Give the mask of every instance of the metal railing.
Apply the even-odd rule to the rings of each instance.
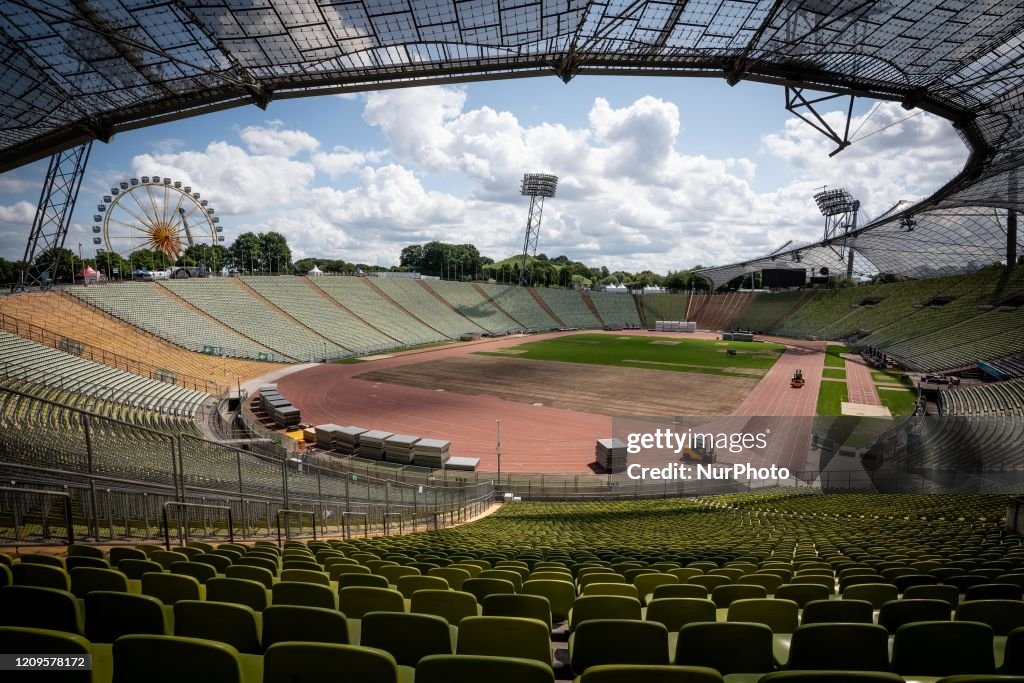
[[[0,387],[0,475],[18,491],[35,489],[64,492],[71,496],[76,513],[76,535],[95,542],[112,543],[163,540],[162,511],[166,501],[230,508],[232,534],[245,539],[272,537],[278,510],[298,510],[315,513],[318,534],[346,534],[344,511],[364,511],[364,531],[368,534],[383,531],[386,523],[393,534],[394,518],[384,516],[399,511],[416,527],[435,512],[456,509],[464,500],[493,492],[493,486],[485,484],[462,487],[452,483],[408,484],[371,476],[355,475],[324,463],[269,455],[280,451],[252,452],[185,434],[174,435],[137,426],[17,390]],[[12,508],[5,522],[0,505],[0,544],[14,542],[14,513]],[[189,530],[190,536],[223,535],[223,526]],[[7,496],[27,498],[14,491]]]
[[[359,512],[347,511],[343,513],[343,521],[344,537],[347,541],[352,538],[352,528],[351,517],[356,516],[360,516],[364,518],[363,531],[364,538],[369,536],[369,514],[365,512]]]
[[[234,542],[234,527],[232,510],[230,506],[211,505],[172,501],[166,501],[163,506],[163,523],[165,546],[170,551],[170,531],[169,508],[180,508],[183,512],[184,519],[177,519],[178,540],[180,545],[185,545],[190,539],[190,522],[187,514],[190,509],[207,510],[225,510],[227,514],[227,523],[226,528],[229,542]],[[211,538],[210,527],[204,513],[203,518],[204,538]]]
[[[13,487],[0,487],[0,516],[5,517],[10,516],[11,528],[13,532],[13,540],[16,545],[34,541],[48,542],[52,539],[53,523],[50,518],[49,499],[60,499],[63,503],[63,521],[67,545],[75,544],[74,519],[71,494],[65,492],[35,489],[21,489]],[[37,496],[41,498],[38,511],[24,505],[23,496]],[[34,539],[27,536],[25,532],[33,529],[38,529]]]
[[[308,514],[312,521],[310,527],[312,531],[313,540],[317,540],[317,518],[315,512],[299,510],[283,509],[279,509],[275,515],[276,519],[278,546],[283,546],[283,541],[291,539],[291,529],[290,525],[282,527],[282,516],[287,520],[289,516],[294,515],[299,518],[300,522],[299,533],[303,534],[303,528],[301,525],[301,519]]]

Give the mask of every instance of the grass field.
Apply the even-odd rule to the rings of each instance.
[[[846,383],[834,382],[822,382],[820,387],[817,405],[817,414],[821,416],[841,416],[841,403],[848,400],[848,393]]]
[[[874,382],[879,383],[902,384],[908,386],[913,386],[912,380],[900,371],[894,370],[873,370],[871,374]]]
[[[829,344],[826,349],[825,366],[828,367],[836,367],[841,368],[845,367],[845,360],[840,358],[840,354],[850,353],[850,349],[842,345]]]
[[[477,353],[481,355],[513,357],[517,359],[567,362],[672,371],[699,373],[748,378],[764,376],[785,349],[781,344],[754,342],[728,342],[709,340],[591,334],[580,334],[526,343],[498,351]],[[734,350],[736,355],[728,355],[727,350]]]
[[[914,388],[879,388],[878,393],[882,404],[888,407],[893,416],[908,416],[912,413],[918,397],[918,391]]]
[[[827,367],[823,369],[823,377],[827,378],[838,379],[846,380],[846,374],[845,369],[839,368],[833,368]]]

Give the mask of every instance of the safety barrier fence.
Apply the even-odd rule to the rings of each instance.
[[[65,533],[53,534],[54,510],[21,492],[30,489],[68,495],[74,535],[88,541],[109,543],[163,540],[167,530],[162,515],[167,502],[228,508],[230,515],[207,508],[203,514],[184,514],[188,508],[172,508],[171,530],[193,539],[234,535],[239,539],[272,537],[279,509],[315,514],[317,534],[343,534],[343,512],[362,512],[365,516],[358,530],[370,534],[393,532],[400,515],[402,529],[421,530],[434,527],[437,513],[447,522],[461,518],[458,509],[481,497],[493,496],[494,486],[486,482],[458,485],[451,483],[405,483],[324,466],[291,457],[276,458],[185,434],[173,435],[136,426],[11,389],[0,389],[0,474],[13,490],[0,499],[0,544],[61,541]],[[288,537],[313,533],[308,516],[296,515],[283,520],[282,533]]]

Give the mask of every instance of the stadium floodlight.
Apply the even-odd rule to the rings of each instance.
[[[556,175],[542,174],[525,174],[521,184],[521,194],[525,196],[553,198],[556,194],[558,179]]]
[[[521,195],[530,197],[530,203],[526,226],[519,281],[521,286],[529,286],[531,282],[530,261],[536,255],[543,210],[544,198],[554,198],[557,188],[558,176],[547,174],[524,174],[521,185]]]
[[[831,190],[824,190],[815,194],[814,199],[822,215],[826,217],[834,216],[848,213],[854,210],[854,204],[859,204],[846,189],[840,188]]]
[[[851,278],[853,270],[853,251],[847,244],[848,238],[852,232],[856,231],[860,202],[852,197],[849,191],[843,188],[838,188],[830,190],[823,188],[813,196],[814,200],[825,219],[823,242],[836,253],[836,257],[847,259],[847,279]]]

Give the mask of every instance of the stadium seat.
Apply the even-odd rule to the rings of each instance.
[[[955,621],[979,622],[987,625],[993,629],[994,635],[999,636],[1007,636],[1011,631],[1024,626],[1024,602],[1010,599],[985,599],[963,602],[956,608]]]
[[[396,590],[370,587],[353,586],[339,589],[338,608],[350,619],[361,619],[363,615],[369,612],[405,612],[405,604],[403,595]]]
[[[798,617],[799,607],[795,602],[783,599],[760,598],[735,600],[728,606],[727,620],[731,622],[742,622],[759,623],[769,626],[775,634],[784,634],[793,633],[798,625]]]
[[[485,656],[453,655],[433,655],[422,658],[416,668],[415,679],[416,683],[454,683],[458,681],[487,681],[487,683],[554,683],[554,674],[551,666],[527,659]]]
[[[447,566],[430,569],[427,573],[428,576],[441,578],[445,580],[453,591],[461,591],[464,581],[473,577],[467,570]]]
[[[881,671],[819,671],[786,670],[773,672],[761,677],[757,683],[903,683],[903,678],[895,674]]]
[[[583,673],[591,667],[606,664],[641,664],[664,665],[670,664],[668,632],[664,625],[656,622],[644,622],[610,619],[593,619],[580,624],[570,637],[569,646],[572,671],[578,675]]]
[[[148,573],[159,573],[163,571],[163,567],[154,561],[130,558],[126,558],[117,564],[117,569],[125,574],[128,579],[137,580],[141,580],[143,576]]]
[[[136,634],[169,635],[167,615],[161,602],[154,597],[123,592],[92,591],[85,598],[85,636],[92,643],[112,643],[121,635]]]
[[[174,635],[216,641],[229,644],[241,653],[248,654],[260,654],[262,650],[260,643],[257,615],[254,610],[243,605],[219,602],[182,600],[174,604]]]
[[[955,586],[941,584],[943,585],[923,585],[908,587],[903,594],[903,599],[933,599],[942,600],[948,603],[951,608],[955,608],[958,604],[960,600],[959,592]]]
[[[168,573],[147,573],[142,576],[141,590],[142,594],[156,597],[165,605],[172,605],[181,600],[201,600],[203,596],[202,588],[200,582],[194,577]]]
[[[361,645],[380,649],[389,652],[399,665],[414,667],[426,656],[440,654],[453,654],[452,629],[444,618],[424,614],[389,612],[370,612],[363,616],[361,623]]]
[[[486,597],[482,605],[483,616],[502,616],[528,618],[535,619],[544,623],[550,632],[552,625],[552,619],[549,601],[545,597],[525,594],[494,594]]]
[[[50,588],[65,591],[70,590],[70,578],[66,571],[62,568],[46,564],[21,562],[12,566],[11,570],[14,586],[29,586]]]
[[[186,562],[172,562],[170,569],[171,573],[193,577],[201,584],[205,584],[211,579],[217,577],[217,569],[211,565],[199,562],[188,561]]]
[[[113,683],[135,683],[142,681],[157,683],[178,683],[195,678],[198,671],[205,679],[222,683],[247,683],[257,679],[258,671],[246,676],[249,671],[237,650],[229,645],[218,642],[186,637],[151,635],[126,635],[116,640],[113,645]]]
[[[423,576],[419,574],[402,576],[397,579],[396,589],[407,599],[411,599],[414,592],[421,590],[449,590],[449,584],[442,578],[434,576]]]
[[[0,626],[0,654],[9,655],[25,655],[29,654],[37,656],[60,655],[92,655],[93,651],[88,641],[80,635],[63,631],[24,627]],[[6,675],[11,679],[43,682],[48,677],[52,679],[59,676],[61,683],[90,683],[94,680],[109,680],[111,675],[109,663],[102,658],[94,656],[92,661],[93,671],[62,671],[57,674],[50,672],[33,674],[28,672],[13,672]]]
[[[691,623],[682,627],[679,632],[674,661],[676,665],[710,667],[724,676],[734,674],[763,674],[774,670],[772,631],[766,625],[758,624],[720,622],[716,623]]]
[[[91,591],[115,591],[128,592],[128,579],[123,573],[115,570],[86,567],[79,567],[71,570],[71,591],[77,598],[84,599]]]
[[[892,644],[892,671],[903,676],[947,676],[963,674],[995,674],[993,644],[994,630],[984,623],[961,621],[942,622],[917,622],[904,625],[897,630]]]
[[[476,597],[469,593],[450,590],[421,590],[414,593],[410,602],[410,612],[414,613],[434,615],[444,618],[449,624],[458,626],[465,617],[478,616],[479,610]]]
[[[295,641],[347,644],[350,642],[347,622],[344,615],[334,609],[315,607],[288,605],[270,605],[262,612],[262,642],[265,649],[277,643]]]
[[[899,627],[907,623],[918,621],[936,621],[949,620],[951,615],[951,608],[949,603],[943,600],[906,598],[883,603],[878,615],[878,624],[884,627],[891,634],[895,634]]]
[[[329,587],[311,583],[299,582],[288,582],[282,581],[274,584],[272,591],[272,605],[291,605],[334,609],[338,608],[336,596]]]
[[[801,610],[810,602],[816,600],[828,600],[831,593],[829,589],[823,586],[811,584],[783,584],[775,591],[774,596],[777,599],[787,599],[796,603]]]
[[[888,634],[885,628],[872,624],[850,623],[813,623],[799,626],[793,633],[789,653],[787,668],[797,670],[842,670],[887,671],[889,667],[888,644]]]
[[[237,604],[246,606],[258,612],[262,612],[268,606],[267,588],[261,583],[252,580],[223,577],[217,577],[209,580],[206,584],[206,600]]]
[[[712,599],[718,608],[727,608],[736,600],[746,599],[767,598],[767,592],[764,587],[756,585],[736,584],[717,586],[712,592]]]
[[[508,657],[528,659],[551,665],[550,629],[543,623],[533,619],[514,617],[481,616],[464,618],[459,624],[457,654]]]
[[[582,623],[591,619],[641,620],[642,608],[640,602],[635,598],[620,596],[584,596],[577,599],[569,616],[570,631],[574,631]]]
[[[576,680],[580,683],[723,683],[724,679],[717,671],[706,667],[689,667],[670,665],[630,665],[599,665],[590,667]]]
[[[873,623],[873,607],[871,603],[863,600],[855,600],[841,599],[839,600],[816,600],[805,604],[801,616],[801,624],[832,623],[861,623],[868,624]]]
[[[260,567],[241,565],[233,565],[228,567],[223,571],[226,578],[249,580],[258,582],[268,590],[272,589],[274,581],[274,576],[269,570]]]
[[[35,586],[17,586],[0,587],[0,626],[10,626],[34,628],[79,634],[83,632],[80,604],[73,594],[67,591]]]
[[[553,621],[558,622],[563,621],[568,618],[576,598],[575,588],[571,582],[559,580],[537,579],[531,579],[523,583],[522,593],[528,595],[544,596],[549,602]]]

